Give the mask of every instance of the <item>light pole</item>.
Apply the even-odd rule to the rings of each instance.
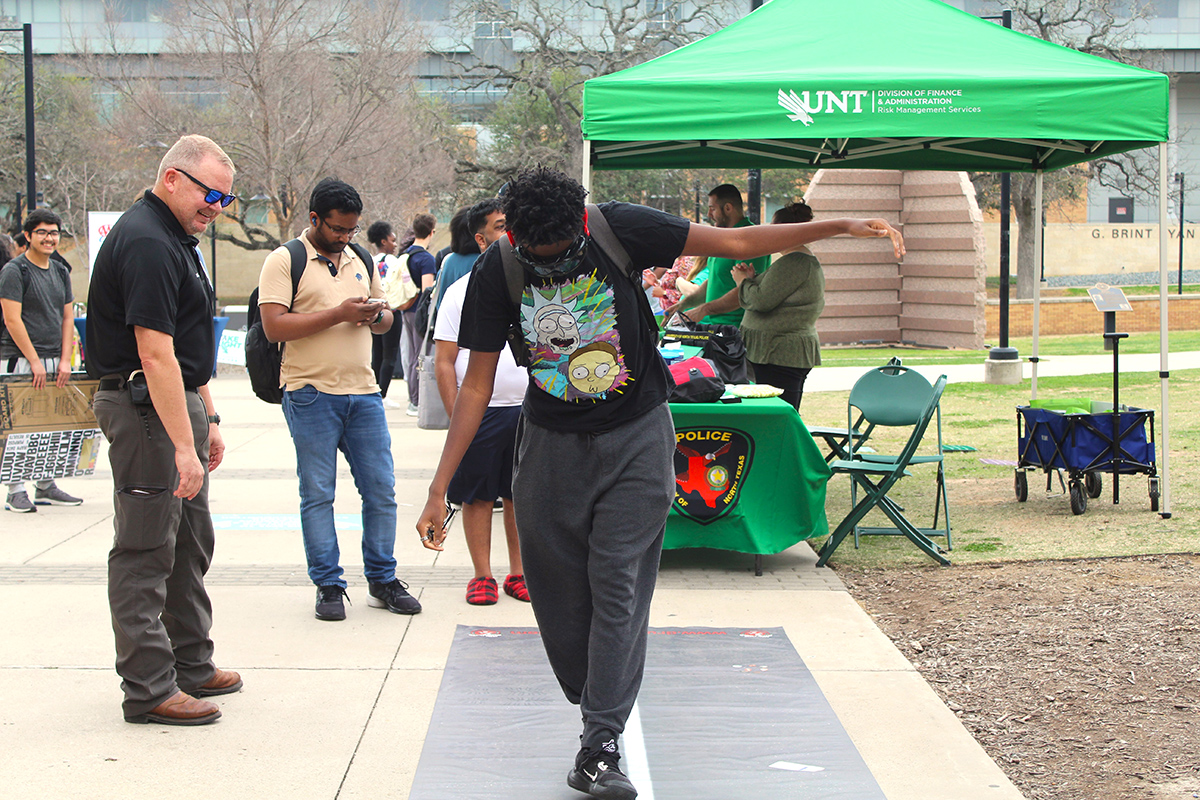
[[[26,203],[29,208],[36,207],[37,192],[36,187],[35,153],[34,82],[32,39],[32,24],[26,23],[19,28],[0,28],[0,32],[23,32],[23,39],[25,115],[26,163]],[[17,213],[19,214],[19,199]]]
[[[746,215],[753,224],[761,224],[761,169],[751,167],[748,171],[747,188],[747,204]],[[751,13],[762,6],[762,0],[751,0]]]

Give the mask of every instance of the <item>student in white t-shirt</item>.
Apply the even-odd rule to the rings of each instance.
[[[503,518],[509,558],[509,572],[503,586],[505,592],[518,600],[529,601],[523,573],[512,496],[512,472],[517,425],[528,381],[527,371],[516,364],[509,349],[505,349],[499,359],[492,396],[478,431],[449,484],[446,497],[450,503],[462,505],[464,535],[475,573],[467,588],[467,602],[474,605],[492,605],[498,601],[498,586],[491,569],[491,530],[494,501],[500,497],[503,502]],[[452,413],[458,389],[466,372],[470,351],[457,347],[458,333],[466,291],[472,275],[469,271],[445,290],[434,328],[435,362],[438,389],[448,414]]]

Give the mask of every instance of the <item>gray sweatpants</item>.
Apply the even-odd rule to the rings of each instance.
[[[540,427],[522,419],[518,432],[517,459],[513,483],[513,496],[527,585],[549,662],[569,702],[580,704],[583,721],[582,747],[593,749],[622,732],[641,684],[645,658],[648,618],[661,553],[665,523],[675,491],[672,461],[674,434],[669,408],[664,404],[608,433],[563,433]]]
[[[174,460],[174,447],[154,409],[142,410],[132,404],[128,390],[96,392],[94,413],[108,441],[114,486],[115,538],[108,560],[108,590],[116,647],[116,667],[125,695],[123,710],[126,718],[146,713],[181,689],[192,692],[214,676],[213,644],[209,636],[213,612],[203,581],[212,559],[215,535],[208,505],[209,479],[207,473],[209,450],[207,413],[202,399],[192,390],[185,395],[198,457],[207,470],[201,491],[189,501],[173,496],[180,478]]]

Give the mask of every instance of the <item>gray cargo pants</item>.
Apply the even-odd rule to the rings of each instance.
[[[133,406],[128,390],[96,392],[94,413],[107,440],[114,485],[115,537],[108,561],[108,590],[116,647],[116,670],[122,678],[125,717],[146,713],[180,689],[190,691],[202,686],[215,674],[212,640],[208,637],[213,615],[203,579],[212,560],[215,533],[208,507],[208,474],[200,492],[189,501],[173,496],[178,479],[173,445],[153,408]],[[207,471],[209,447],[207,413],[199,394],[191,391],[185,393],[197,454]]]
[[[664,404],[614,430],[601,434],[557,432],[520,420],[513,494],[527,585],[549,661],[568,700],[580,705],[583,721],[582,747],[592,749],[622,732],[641,684],[645,660],[648,618],[661,553],[665,523],[676,490],[672,462],[675,439],[669,408]]]

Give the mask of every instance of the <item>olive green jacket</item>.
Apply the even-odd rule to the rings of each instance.
[[[793,252],[779,257],[768,271],[745,280],[738,289],[739,302],[745,313],[741,327],[750,362],[792,367],[813,367],[821,364],[819,341],[815,324],[824,307],[824,275],[819,261],[811,253]]]

